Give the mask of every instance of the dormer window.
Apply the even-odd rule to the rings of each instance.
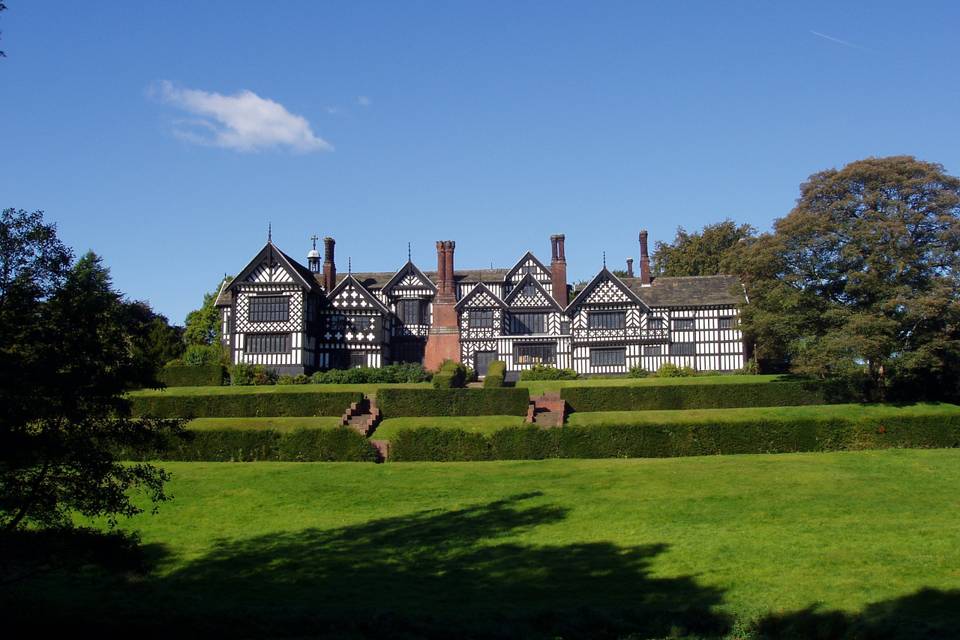
[[[469,328],[493,328],[494,324],[494,313],[492,309],[477,309],[468,311],[468,316]]]
[[[423,319],[424,314],[422,309],[423,305],[421,299],[402,299],[397,302],[396,308],[398,317],[403,324],[424,324]]]

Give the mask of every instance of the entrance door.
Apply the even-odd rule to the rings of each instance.
[[[475,369],[478,376],[485,376],[489,367],[490,363],[496,360],[496,352],[492,351],[479,351],[475,353]]]

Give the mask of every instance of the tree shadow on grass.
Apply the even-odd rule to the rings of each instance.
[[[672,634],[718,635],[730,628],[727,619],[714,610],[722,601],[721,591],[700,585],[690,576],[662,578],[650,576],[652,560],[668,548],[663,544],[622,547],[606,542],[559,545],[520,543],[508,538],[565,519],[567,511],[558,507],[525,503],[539,494],[527,494],[453,511],[429,511],[329,530],[314,529],[218,542],[214,551],[168,576],[163,587],[170,594],[203,594],[203,611],[193,623],[212,630],[241,629],[244,635],[296,635],[305,633],[343,637],[561,637],[565,638],[662,637]]]
[[[960,637],[960,590],[940,590],[927,588],[909,595],[868,605],[863,611],[855,614],[832,610],[823,610],[815,606],[783,614],[770,614],[752,626],[752,635],[759,638],[826,640],[852,639],[863,640],[911,640],[915,639],[946,640]]]

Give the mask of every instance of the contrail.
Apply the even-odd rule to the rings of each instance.
[[[852,48],[867,51],[871,51],[869,49],[841,39],[833,37],[823,33],[816,31],[810,29],[810,33],[816,36],[827,40],[836,43]]]

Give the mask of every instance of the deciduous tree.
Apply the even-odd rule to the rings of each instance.
[[[654,275],[665,276],[707,276],[728,273],[734,268],[729,263],[731,251],[740,242],[755,235],[756,231],[750,224],[738,224],[727,218],[722,222],[705,226],[701,231],[690,233],[682,227],[678,227],[675,238],[671,243],[657,242],[652,258]]]

